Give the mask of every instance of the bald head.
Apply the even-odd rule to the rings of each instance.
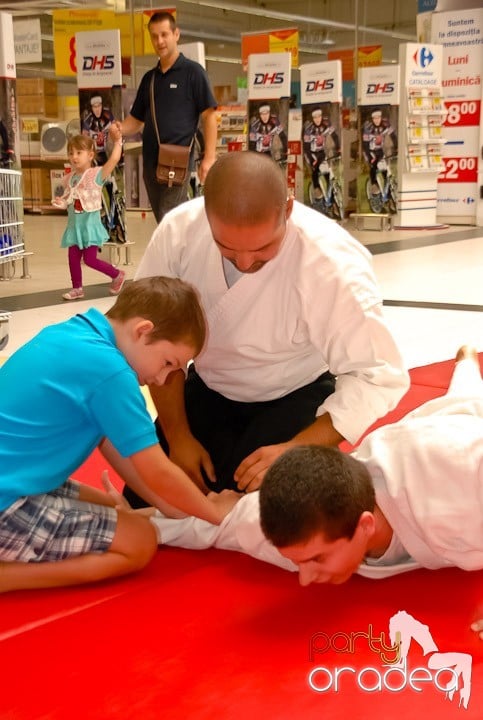
[[[209,170],[204,187],[205,208],[208,216],[214,215],[227,224],[252,225],[267,221],[275,216],[280,217],[284,214],[287,202],[287,186],[282,170],[273,160],[260,153],[252,152],[232,152],[220,157]]]

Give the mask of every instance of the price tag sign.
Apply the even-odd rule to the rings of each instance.
[[[454,158],[444,157],[444,171],[439,175],[438,182],[457,183],[477,183],[477,171],[478,163],[476,157],[468,157]]]
[[[39,132],[39,123],[38,118],[31,117],[21,117],[21,132],[25,134],[34,134]]]
[[[481,100],[466,100],[460,101],[453,100],[449,101],[445,101],[446,117],[443,124],[450,127],[463,127],[478,126],[480,117],[481,104]]]

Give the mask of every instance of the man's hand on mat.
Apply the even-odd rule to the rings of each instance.
[[[479,634],[479,638],[483,640],[483,619],[481,619],[476,621],[471,625],[471,629]]]
[[[209,454],[200,442],[191,435],[184,435],[182,438],[174,440],[170,439],[170,451],[169,456],[170,460],[183,470],[202,491],[206,494],[208,491],[203,479],[202,468],[211,482],[216,482],[216,478],[214,468]]]
[[[219,522],[220,524],[225,517],[229,514],[238,501],[241,499],[242,495],[232,490],[224,490],[219,493],[209,492],[207,498],[215,504],[220,513]]]
[[[251,492],[259,489],[266,473],[271,464],[281,455],[293,445],[290,442],[266,446],[259,448],[244,459],[235,472],[235,480],[240,491]]]

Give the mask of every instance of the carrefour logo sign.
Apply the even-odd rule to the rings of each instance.
[[[413,59],[416,64],[423,68],[428,67],[431,63],[433,61],[434,57],[430,49],[426,47],[422,47],[421,49],[416,51],[413,56]]]

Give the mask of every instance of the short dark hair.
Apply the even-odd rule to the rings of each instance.
[[[165,340],[172,342],[185,342],[193,347],[196,355],[201,351],[206,339],[206,326],[205,317],[199,301],[197,291],[189,284],[179,279],[158,276],[138,280],[125,284],[114,305],[105,315],[110,319],[124,322],[136,316],[149,320],[154,324],[150,336],[150,342]]]
[[[343,537],[352,538],[361,515],[365,511],[373,512],[375,505],[375,492],[370,474],[361,462],[337,449],[313,445],[292,448],[277,459],[266,473],[259,493],[261,527],[266,537],[277,547],[281,548],[307,541],[318,533],[322,533],[329,542]]]
[[[173,32],[177,27],[176,19],[172,14],[166,11],[160,11],[154,13],[150,18],[148,22],[148,29],[150,29],[151,25],[155,23],[161,22],[168,21]]]
[[[223,221],[234,225],[251,226],[269,219],[274,215],[282,220],[287,204],[287,186],[285,177],[279,165],[271,158],[262,153],[248,151],[222,154],[211,167],[207,175],[204,186],[204,200],[207,216],[213,215]]]

